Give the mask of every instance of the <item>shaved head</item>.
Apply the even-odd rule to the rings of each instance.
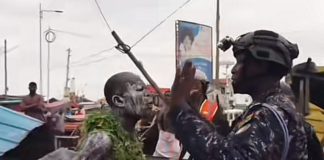
[[[125,96],[123,95],[127,90],[128,89],[127,84],[133,85],[134,84],[142,84],[143,86],[145,85],[143,81],[140,78],[140,77],[130,72],[120,72],[122,73],[118,73],[109,78],[106,83],[104,89],[104,94],[109,105],[113,106],[112,98],[114,95]]]
[[[148,96],[145,83],[141,80],[139,76],[133,73],[129,72],[122,72],[114,75],[108,79],[105,85],[104,90],[105,97],[108,103],[111,107],[113,109],[121,114],[127,114],[131,116],[138,117],[144,117],[148,115],[151,110],[151,104],[152,98]]]

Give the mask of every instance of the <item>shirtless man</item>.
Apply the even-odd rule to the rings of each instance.
[[[152,110],[152,104],[151,106],[152,99],[148,95],[145,88],[145,84],[138,75],[130,72],[122,72],[114,75],[108,79],[105,85],[104,90],[104,94],[107,101],[109,105],[111,110],[110,114],[114,115],[120,123],[121,127],[127,132],[129,133],[130,137],[135,137],[135,124],[142,118],[146,118],[151,116]],[[108,136],[106,133],[99,129],[100,130],[95,130],[86,137],[84,144],[78,151],[72,151],[65,148],[61,148],[51,153],[40,159],[41,160],[110,160],[114,158],[112,137]],[[137,159],[133,158],[132,160],[141,160],[145,158],[138,156]],[[106,128],[107,131],[112,129]]]
[[[30,91],[29,95],[25,96],[22,102],[19,107],[21,111],[25,112],[25,114],[32,117],[40,120],[44,122],[46,121],[46,120],[43,113],[45,110],[45,108],[43,102],[44,101],[42,96],[37,94],[36,92],[37,88],[37,84],[34,82],[30,82],[29,85],[29,91]]]

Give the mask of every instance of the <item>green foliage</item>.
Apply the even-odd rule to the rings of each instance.
[[[113,149],[114,159],[117,160],[142,160],[146,159],[142,151],[142,145],[138,140],[137,138],[130,134],[122,128],[121,124],[115,116],[108,112],[104,113],[95,113],[89,116],[85,122],[83,127],[83,131],[85,135],[89,135],[93,132],[99,131],[103,131],[112,139],[113,145]]]

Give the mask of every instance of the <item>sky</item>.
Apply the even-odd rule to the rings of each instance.
[[[56,38],[50,45],[50,97],[63,98],[66,75],[67,49],[72,49],[71,56],[70,77],[75,77],[76,92],[94,100],[98,99],[103,97],[103,87],[109,77],[119,72],[129,71],[139,75],[146,81],[127,55],[121,53],[113,48],[116,44],[105,24],[98,10],[94,0],[0,0],[0,94],[4,94],[4,56],[3,52],[4,40],[7,39],[8,54],[7,58],[9,95],[23,95],[28,94],[28,82],[33,81],[39,84],[40,72],[39,8],[40,2],[43,10],[62,10],[64,13],[43,12],[42,31],[46,31],[50,27],[55,30]],[[319,65],[324,65],[324,57],[322,52],[324,48],[324,0],[318,0],[241,0],[220,0],[220,38],[230,35],[235,38],[241,34],[259,29],[266,29],[275,31],[281,34],[291,41],[298,44],[300,52],[299,56],[294,62],[295,64],[306,61],[309,56]],[[192,0],[168,19],[154,31],[132,48],[133,53],[160,87],[170,87],[174,78],[175,66],[175,20],[184,20],[203,24],[213,27],[213,43],[215,44],[216,6],[216,0]],[[131,46],[144,35],[168,16],[187,0],[97,0],[111,28],[117,32],[124,42]],[[42,43],[43,95],[47,94],[47,64],[48,46],[43,36]],[[220,61],[235,61],[230,50],[220,54]],[[221,78],[225,72],[225,67],[221,66]],[[213,51],[215,56],[215,45]]]

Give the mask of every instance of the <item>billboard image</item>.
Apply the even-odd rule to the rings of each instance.
[[[212,57],[213,59],[212,52],[212,27],[200,24],[190,22],[182,21],[177,21],[176,24],[176,63],[177,67],[183,67],[185,61],[190,60],[195,66],[199,70],[206,74],[209,81],[212,81],[213,70]]]

